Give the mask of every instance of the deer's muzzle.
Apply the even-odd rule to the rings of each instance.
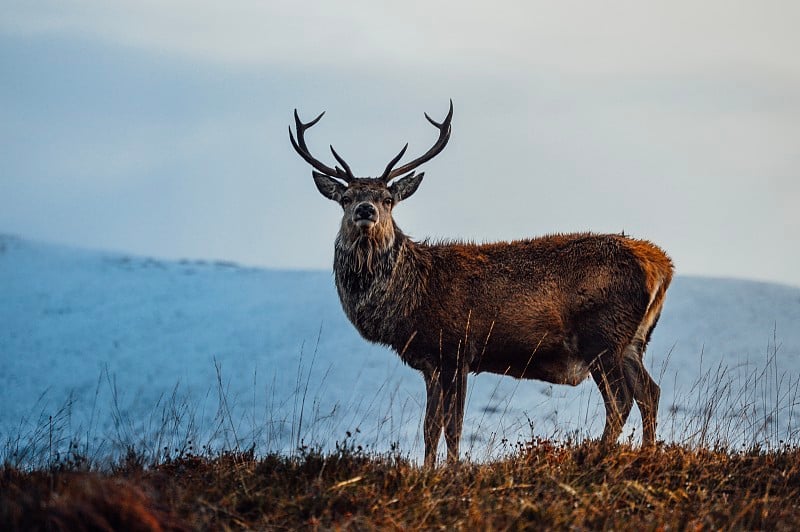
[[[372,227],[378,220],[378,211],[370,202],[362,202],[355,207],[353,215],[353,222],[358,226],[364,228]]]

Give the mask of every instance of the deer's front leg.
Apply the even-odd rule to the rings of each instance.
[[[448,453],[448,462],[456,462],[459,458],[459,448],[463,425],[467,384],[468,367],[462,364],[449,371],[442,371],[442,389],[445,431],[445,437]]]
[[[444,423],[441,377],[441,372],[437,369],[423,371],[426,387],[426,408],[424,422],[425,466],[434,466],[436,462],[436,455],[439,441]]]

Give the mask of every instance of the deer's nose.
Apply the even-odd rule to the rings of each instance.
[[[354,213],[354,219],[357,221],[362,219],[373,220],[377,217],[377,210],[371,203],[367,202],[363,202],[356,206]]]

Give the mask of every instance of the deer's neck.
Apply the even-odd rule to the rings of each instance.
[[[337,237],[335,250],[334,269],[337,289],[345,313],[363,336],[369,340],[393,346],[402,345],[408,341],[413,328],[411,319],[425,296],[429,267],[424,248],[408,239],[396,226],[391,234],[373,238],[363,235],[353,236],[341,231]]]

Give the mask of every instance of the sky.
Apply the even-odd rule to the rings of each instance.
[[[0,232],[63,244],[166,258],[220,259],[273,268],[330,269],[341,210],[316,192],[308,166],[292,151],[287,132],[295,107],[306,120],[325,110],[327,115],[305,137],[316,156],[332,166],[328,145],[333,144],[358,175],[376,175],[407,141],[409,159],[426,151],[438,134],[423,117],[423,111],[440,120],[454,101],[453,133],[448,148],[422,168],[426,178],[415,195],[395,208],[395,221],[413,238],[451,238],[485,242],[572,231],[620,232],[656,242],[672,256],[679,274],[751,278],[800,285],[800,31],[800,4],[793,1],[465,2],[269,1],[4,1],[0,24]]]

